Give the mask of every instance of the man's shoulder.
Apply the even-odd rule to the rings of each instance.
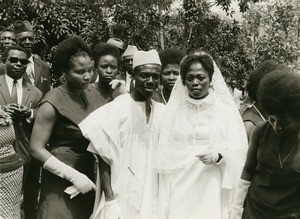
[[[27,82],[24,80],[23,81],[23,86],[29,89],[30,91],[39,95],[42,95],[42,92],[37,88],[31,84]]]
[[[122,94],[118,96],[111,102],[109,103],[118,102],[128,102],[129,104],[129,101],[131,98],[129,93],[125,93],[127,94]]]
[[[0,75],[4,75],[5,73],[5,64],[4,63],[0,63]]]
[[[37,56],[35,55],[33,55],[33,61],[39,65],[42,66],[49,68],[50,68],[48,64]]]

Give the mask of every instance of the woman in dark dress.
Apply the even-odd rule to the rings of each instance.
[[[248,79],[246,87],[246,90],[248,94],[247,102],[246,107],[241,113],[242,118],[244,123],[247,134],[248,140],[250,139],[250,136],[253,129],[259,122],[264,121],[268,118],[267,117],[259,101],[258,102],[257,93],[259,85],[259,84],[263,77],[277,68],[279,68],[279,64],[276,62],[272,60],[269,60],[262,62],[251,74]]]
[[[94,161],[93,157],[86,149],[89,143],[83,136],[77,124],[83,120],[87,115],[99,107],[99,95],[96,89],[90,85],[92,73],[92,67],[91,52],[87,44],[80,37],[74,36],[63,41],[58,45],[55,57],[55,63],[66,75],[66,82],[61,86],[50,91],[43,99],[36,118],[31,139],[31,153],[35,158],[43,163],[43,168],[40,204],[38,214],[38,218],[52,219],[56,218],[73,219],[88,219],[92,212],[94,199],[94,190],[97,188],[93,182],[93,171]],[[68,188],[69,194],[63,191]]]
[[[278,69],[265,76],[260,83],[258,93],[258,99],[268,116],[268,121],[258,124],[254,129],[252,133],[246,162],[243,171],[235,199],[235,205],[232,211],[231,218],[255,219],[300,218],[300,75],[292,73],[286,69]]]

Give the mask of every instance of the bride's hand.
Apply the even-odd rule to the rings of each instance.
[[[216,163],[219,158],[219,153],[215,151],[212,149],[208,149],[203,151],[202,152],[197,155],[196,155],[200,160],[200,161],[206,165],[208,165]]]

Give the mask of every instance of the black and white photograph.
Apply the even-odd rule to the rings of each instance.
[[[0,219],[300,219],[300,0],[0,0]]]

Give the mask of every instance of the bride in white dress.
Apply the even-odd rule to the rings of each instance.
[[[175,85],[166,109],[166,113],[162,122],[162,129],[157,150],[157,160],[156,167],[159,173],[159,219],[227,219],[229,206],[232,198],[233,190],[240,176],[245,159],[247,148],[247,142],[246,133],[241,118],[219,70],[210,56],[205,53],[195,53],[184,58],[181,64],[181,75]]]

